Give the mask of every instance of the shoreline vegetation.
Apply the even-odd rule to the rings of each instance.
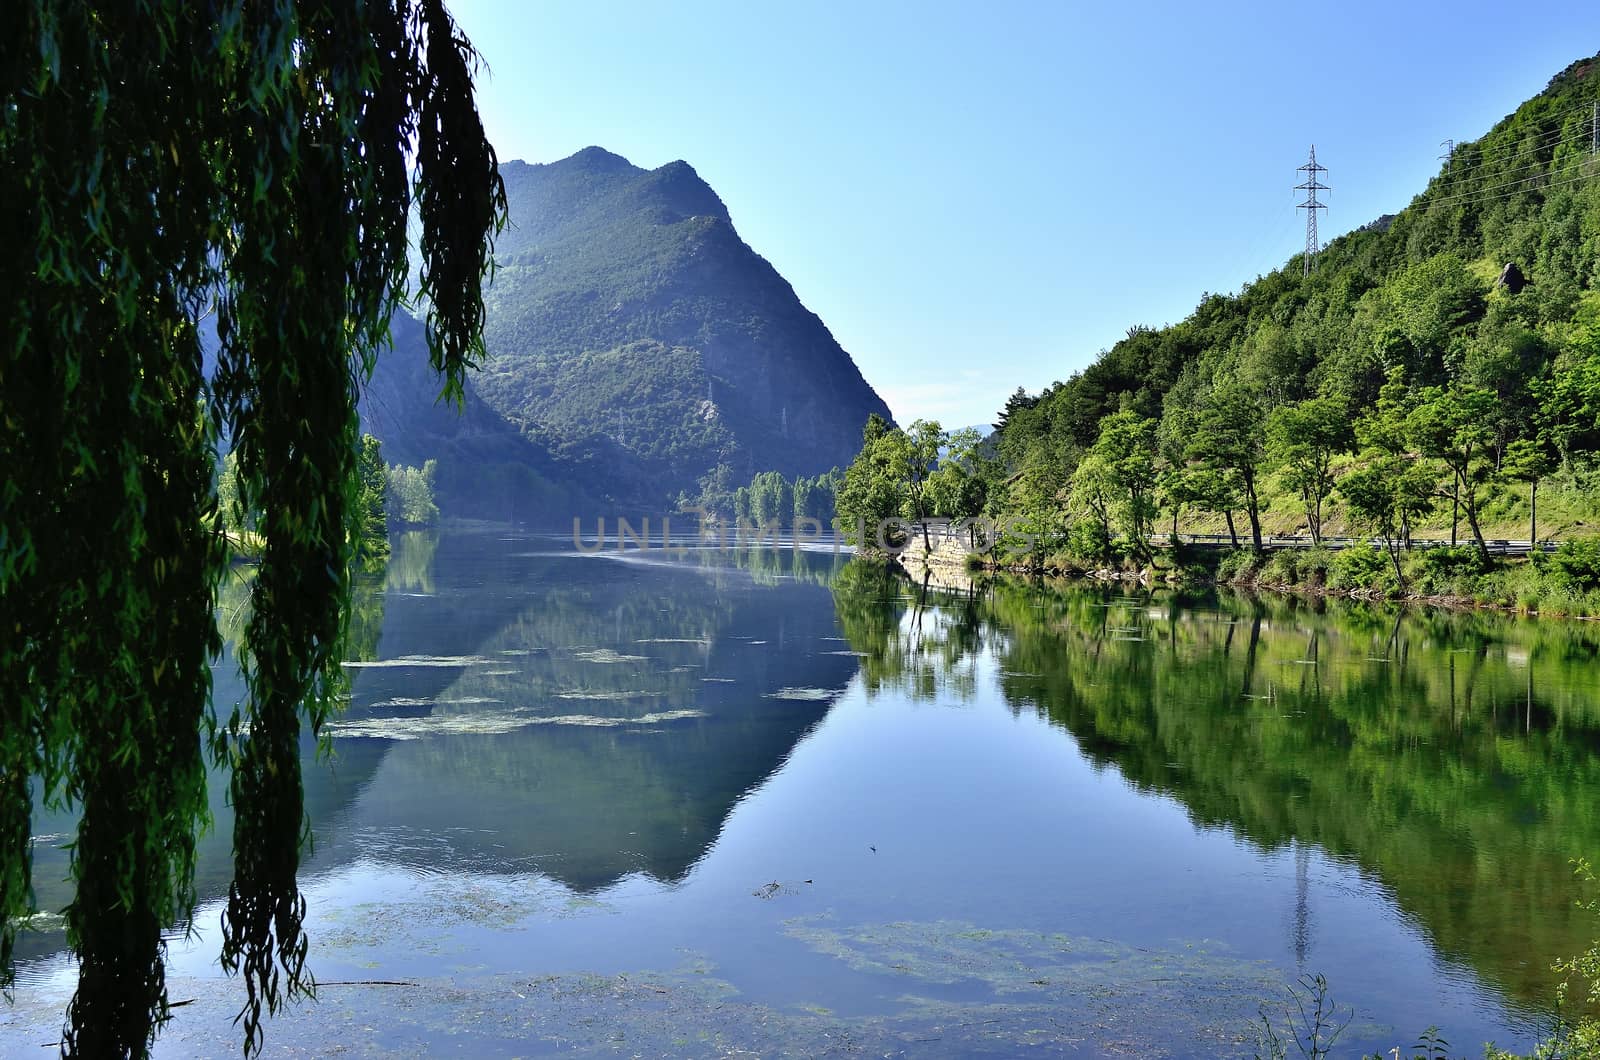
[[[870,548],[858,554],[881,561],[891,561],[913,576],[922,571],[1074,579],[1173,588],[1216,587],[1463,609],[1484,609],[1535,617],[1600,620],[1600,539],[1575,539],[1563,543],[1558,551],[1515,558],[1486,556],[1473,546],[1439,547],[1402,554],[1403,582],[1396,577],[1390,560],[1378,546],[1356,546],[1339,550],[1313,547],[1263,550],[1198,548],[1181,542],[1151,549],[1145,558],[1096,563],[1064,553],[1011,555],[975,552],[949,539],[933,541],[931,549],[915,535],[897,555]]]

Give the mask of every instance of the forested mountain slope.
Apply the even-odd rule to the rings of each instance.
[[[1122,528],[1148,524],[1156,508],[1180,507],[1188,521],[1251,511],[1281,531],[1303,530],[1309,520],[1304,446],[1322,429],[1328,484],[1381,453],[1437,476],[1416,522],[1448,525],[1470,499],[1480,522],[1502,526],[1525,517],[1529,481],[1549,475],[1549,499],[1573,530],[1589,503],[1600,403],[1600,161],[1593,150],[1600,63],[1587,59],[1573,64],[1480,139],[1459,145],[1436,178],[1404,210],[1330,242],[1307,273],[1300,255],[1232,295],[1206,295],[1187,319],[1163,328],[1136,327],[1084,370],[1034,396],[1018,390],[1000,417],[1001,471],[990,484],[990,510],[1081,517],[1120,510]],[[1342,492],[1325,491],[1329,524],[1343,526],[1351,512]],[[1128,476],[1149,479],[1138,505],[1126,490]],[[1130,443],[1145,448],[1147,460],[1121,464]],[[1122,429],[1096,448],[1117,413]],[[1151,510],[1129,519],[1140,503]]]

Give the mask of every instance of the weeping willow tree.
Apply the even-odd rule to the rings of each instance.
[[[426,307],[431,360],[452,398],[481,350],[482,286],[506,202],[472,95],[477,58],[439,0],[153,0],[134,3],[8,0],[0,9],[0,674],[0,964],[9,989],[18,920],[30,911],[30,799],[73,808],[80,820],[71,859],[75,896],[64,912],[79,975],[62,1034],[66,1054],[143,1055],[168,1014],[162,930],[192,918],[197,832],[207,825],[207,758],[230,777],[235,865],[222,922],[222,964],[242,979],[245,1050],[260,1049],[263,1017],[313,988],[296,871],[307,831],[298,753],[302,730],[317,732],[340,690],[358,476],[356,396],[387,338],[390,314],[411,297]],[[220,438],[236,453],[238,505],[258,513],[263,545],[244,645],[245,702],[211,704],[209,664],[220,644],[212,607],[226,558],[218,527],[214,467]],[[419,225],[420,290],[408,284],[408,220]],[[201,355],[214,325],[214,368]]]

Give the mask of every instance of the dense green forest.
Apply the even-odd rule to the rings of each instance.
[[[809,519],[822,529],[832,529],[836,516],[836,497],[844,479],[844,470],[836,468],[815,476],[798,475],[791,479],[775,471],[760,472],[743,484],[735,484],[729,466],[721,465],[702,479],[700,492],[696,497],[682,492],[678,499],[678,510],[738,526],[794,528]]]
[[[1369,536],[1387,545],[1393,561],[1370,576],[1404,586],[1413,536],[1447,537],[1482,551],[1486,540],[1581,537],[1596,530],[1600,439],[1600,161],[1595,151],[1600,65],[1588,59],[1572,65],[1479,140],[1459,145],[1425,191],[1404,209],[1332,241],[1309,263],[1300,255],[1232,295],[1208,293],[1188,318],[1163,328],[1136,327],[1084,370],[1033,395],[1019,388],[1000,413],[991,449],[960,448],[941,462],[933,454],[948,441],[935,423],[868,432],[840,493],[840,521],[984,515],[1010,521],[1037,538],[1036,553],[1089,562],[1149,562],[1152,536],[1179,531],[1225,533],[1258,551],[1269,534]]]

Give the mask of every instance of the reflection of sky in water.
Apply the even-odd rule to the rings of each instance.
[[[1551,690],[1512,701],[1549,653],[1538,644],[1485,642],[1450,669],[1462,630],[1412,623],[1398,640],[1387,624],[1278,610],[1259,621],[1141,599],[996,597],[984,604],[896,587],[887,598],[829,592],[835,557],[608,556],[574,564],[515,539],[463,534],[426,542],[426,561],[399,550],[370,658],[355,660],[352,707],[334,726],[335,761],[307,766],[317,844],[305,867],[313,966],[321,981],[404,980],[459,987],[464,999],[424,1019],[401,994],[351,994],[267,1029],[314,1050],[344,1025],[319,1010],[406,1028],[390,1045],[475,1031],[465,1013],[485,997],[530,996],[559,1024],[566,998],[539,977],[596,975],[650,983],[677,1008],[661,1027],[619,994],[574,1007],[644,1035],[699,1025],[708,983],[749,1007],[750,1020],[718,1032],[758,1046],[761,1018],[795,1035],[847,1033],[896,1049],[945,1027],[944,1050],[1111,1047],[1131,1032],[1143,1052],[1214,1050],[1248,1032],[1259,1005],[1302,971],[1322,971],[1356,1015],[1346,1045],[1384,1050],[1437,1023],[1453,1042],[1526,1043],[1536,1030],[1481,974],[1517,957],[1497,937],[1467,938],[1431,911],[1492,883],[1449,878],[1466,860],[1517,857],[1560,844],[1508,824],[1517,792],[1488,824],[1423,806],[1386,811],[1427,885],[1389,874],[1382,850],[1341,844],[1364,830],[1322,822],[1372,814],[1316,771],[1318,759],[1354,754],[1336,716],[1359,662],[1370,670],[1371,732],[1389,733],[1395,771],[1470,764],[1472,726],[1535,729],[1578,685],[1561,667],[1539,670]],[[233,987],[212,988],[228,822],[205,846],[198,940],[173,946],[172,974],[203,999],[167,1035],[173,1049],[211,1041],[213,1010]],[[62,960],[40,956],[24,968],[12,1025],[50,1027],[67,981]],[[1303,748],[1265,809],[1249,749],[1281,727],[1279,746]],[[1440,730],[1424,719],[1448,686],[1461,716]],[[1586,727],[1570,746],[1532,742],[1526,751],[1588,756]]]

